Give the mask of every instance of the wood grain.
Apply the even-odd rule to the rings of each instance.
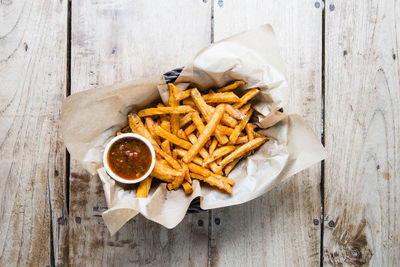
[[[211,263],[216,266],[319,266],[320,236],[320,227],[319,223],[321,202],[319,186],[320,180],[320,166],[316,165],[311,168],[295,176],[260,198],[242,205],[213,211],[212,246]],[[321,130],[321,64],[322,8],[316,8],[313,1],[215,1],[214,24],[214,37],[216,41],[235,33],[266,23],[271,23],[282,46],[282,55],[288,69],[288,79],[293,90],[290,97],[290,101],[286,111],[299,113],[307,119],[317,134]],[[313,225],[313,220],[317,220],[317,225]]]
[[[128,1],[72,1],[72,93],[87,89],[163,73],[177,67],[181,67],[202,47],[210,43],[211,35],[211,4],[203,1]],[[106,209],[102,186],[97,176],[90,176],[78,166],[77,162],[72,162],[70,182],[71,186],[70,207],[70,234],[69,238],[70,266],[174,266],[203,266],[207,264],[208,242],[208,212],[188,216],[173,230],[168,230],[139,216],[136,217],[119,231],[115,236],[110,237],[101,217],[101,213]]]
[[[400,199],[400,124],[399,57],[400,20],[399,16],[400,4],[396,1],[327,1],[326,31],[326,146],[330,154],[326,162],[325,199],[324,261],[327,266],[352,266],[356,265],[385,266],[399,266],[400,245]]]
[[[54,264],[58,258],[64,258],[59,240],[64,239],[66,232],[65,226],[58,223],[60,218],[65,218],[65,149],[62,144],[58,122],[61,100],[65,97],[66,87],[65,82],[66,60],[66,26],[67,12],[66,3],[62,1],[0,1],[0,185],[0,266],[42,266]]]

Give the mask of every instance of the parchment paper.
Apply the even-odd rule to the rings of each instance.
[[[176,82],[181,91],[191,85],[200,89],[221,87],[229,82],[240,79],[247,83],[242,89],[258,87],[261,91],[254,101],[258,123],[263,129],[259,132],[271,139],[257,150],[254,154],[240,162],[228,176],[235,180],[232,196],[222,193],[196,180],[193,181],[193,194],[186,196],[183,190],[167,191],[165,183],[154,183],[147,198],[135,198],[136,186],[129,186],[120,184],[109,177],[102,165],[102,154],[105,145],[121,127],[127,125],[127,113],[152,105],[159,101],[168,99],[165,81],[162,75],[97,89],[88,90],[68,97],[62,104],[61,123],[64,141],[72,157],[80,162],[84,168],[93,174],[97,171],[102,182],[107,203],[109,209],[103,213],[104,220],[111,234],[115,233],[129,220],[140,213],[147,218],[169,228],[175,227],[183,218],[192,200],[200,195],[200,205],[202,209],[212,209],[240,204],[258,197],[270,190],[278,183],[325,158],[325,151],[318,138],[309,126],[299,115],[282,113],[278,109],[286,105],[289,89],[278,45],[271,25],[264,25],[258,28],[239,34],[213,44],[201,50],[192,61],[187,64]]]

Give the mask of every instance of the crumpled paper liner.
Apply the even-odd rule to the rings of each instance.
[[[240,89],[259,87],[261,91],[253,101],[258,125],[263,129],[258,132],[269,137],[269,141],[259,148],[254,154],[240,162],[228,176],[236,181],[231,195],[227,195],[196,180],[192,181],[194,192],[188,196],[183,190],[167,191],[165,183],[153,182],[148,198],[136,198],[136,186],[120,184],[112,179],[102,167],[102,155],[105,144],[116,134],[114,133],[127,124],[127,113],[153,105],[161,100],[168,101],[168,90],[162,75],[126,83],[86,91],[72,95],[64,100],[62,107],[61,122],[64,141],[72,157],[80,162],[84,168],[93,174],[97,171],[102,182],[107,203],[109,209],[103,213],[104,220],[111,234],[115,233],[129,220],[140,213],[145,217],[168,228],[173,228],[183,219],[192,200],[199,196],[201,209],[212,209],[240,204],[258,197],[270,190],[278,183],[325,158],[325,151],[319,139],[305,121],[298,115],[281,113],[278,108],[285,106],[289,94],[289,90],[279,49],[272,27],[267,24],[255,29],[244,32],[213,44],[201,50],[192,61],[187,64],[176,82],[181,91],[190,85],[201,89],[222,87],[229,82],[240,79],[244,80],[247,84]]]

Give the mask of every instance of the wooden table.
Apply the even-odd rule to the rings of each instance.
[[[306,266],[350,266],[355,265],[400,266],[400,84],[399,80],[400,2],[393,0],[378,1],[344,0],[251,1],[237,0],[150,0],[101,0],[79,1],[55,0],[19,1],[4,0],[0,4],[0,266]],[[169,230],[138,216],[111,238],[100,216],[106,207],[101,184],[97,177],[88,175],[68,154],[61,139],[59,122],[61,101],[69,94],[110,84],[163,73],[173,68],[182,66],[202,47],[233,34],[265,23],[272,23],[282,47],[282,55],[287,65],[289,79],[292,89],[288,111],[299,113],[307,119],[328,150],[329,156],[325,162],[302,172],[258,199],[244,205],[187,215],[175,229]]]

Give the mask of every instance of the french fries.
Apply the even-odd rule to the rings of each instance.
[[[200,180],[229,194],[233,193],[234,180],[226,177],[240,160],[252,154],[254,150],[266,142],[267,138],[255,132],[256,125],[249,122],[253,113],[250,101],[259,93],[259,89],[255,88],[249,90],[240,97],[232,91],[244,84],[244,81],[236,81],[215,91],[209,90],[207,94],[202,95],[196,88],[190,88],[180,93],[174,84],[168,84],[170,94],[167,105],[159,103],[156,107],[150,107],[128,115],[128,125],[116,133],[117,135],[127,132],[137,133],[148,139],[154,148],[156,155],[155,165],[151,175],[139,184],[136,193],[136,197],[147,198],[153,180],[157,179],[165,182],[168,190],[178,190],[182,188],[187,195],[193,193],[192,179]]]
[[[238,80],[240,81],[236,81],[231,84],[228,85],[224,87],[219,89],[219,90],[216,91],[218,92],[223,92],[230,91],[234,90],[239,87],[239,86],[244,84],[244,81]]]

